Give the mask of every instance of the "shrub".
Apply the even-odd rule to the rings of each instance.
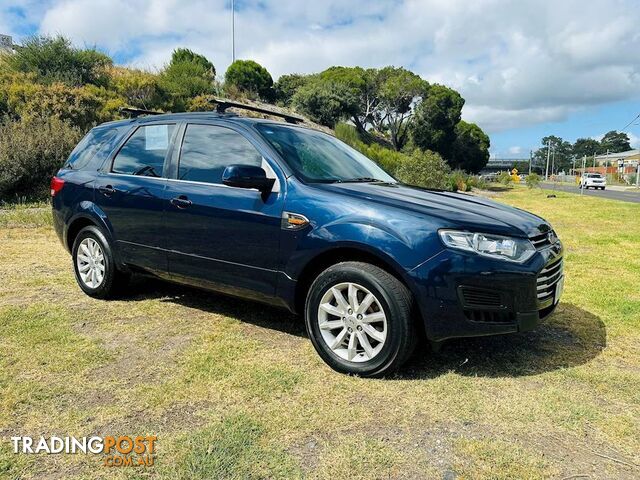
[[[0,125],[0,202],[11,202],[22,199],[34,200],[46,198],[50,179],[62,165],[75,145],[79,142],[82,135],[81,131],[68,123],[57,118],[36,118],[29,120],[12,120],[5,119]]]
[[[382,145],[376,143],[366,144],[361,138],[356,128],[350,124],[340,123],[335,126],[335,133],[336,137],[349,145],[380,165],[385,171],[394,176],[399,167],[407,158],[406,154],[387,148]]]
[[[396,174],[399,180],[405,183],[426,188],[439,189],[446,189],[450,186],[449,181],[450,168],[440,155],[434,152],[416,150],[404,159],[397,169]]]
[[[497,181],[503,185],[505,186],[509,186],[513,180],[512,176],[507,172],[501,172],[497,177]]]
[[[459,191],[464,192],[472,188],[468,185],[468,175],[464,171],[460,170],[454,170],[448,177],[449,190],[455,191]]]
[[[529,174],[525,179],[525,181],[526,185],[530,188],[534,188],[539,186],[541,182],[541,178],[536,172]]]

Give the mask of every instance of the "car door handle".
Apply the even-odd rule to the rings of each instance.
[[[192,203],[192,201],[188,199],[186,195],[181,195],[179,196],[174,198],[170,200],[170,203],[180,209],[183,209],[189,207]]]
[[[116,189],[114,188],[110,185],[105,185],[107,186],[99,186],[98,189],[102,194],[108,197],[116,193]]]

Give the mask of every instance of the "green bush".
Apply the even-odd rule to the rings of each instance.
[[[541,178],[538,174],[534,172],[525,177],[525,181],[526,185],[530,188],[534,188],[539,186],[541,182]]]
[[[507,172],[501,172],[497,177],[497,182],[498,182],[505,186],[509,186],[512,183],[513,179],[511,175]]]
[[[62,120],[52,117],[47,119],[35,118],[28,120],[13,120],[5,119],[0,125],[0,203],[6,203],[24,200],[36,200],[46,198],[50,180],[55,173],[62,165],[71,151],[83,136],[79,129]]]
[[[417,150],[405,158],[397,169],[396,174],[397,178],[406,184],[435,189],[450,189],[450,168],[440,155],[434,152]]]
[[[393,150],[377,143],[366,144],[361,138],[355,127],[351,125],[343,123],[338,123],[335,128],[335,136],[352,147],[381,166],[386,171],[394,177],[398,169],[403,162],[407,159],[407,154]]]
[[[235,60],[228,68],[225,74],[225,88],[230,87],[234,87],[244,93],[251,97],[258,96],[263,100],[270,101],[274,98],[273,83],[271,75],[264,67],[252,60]]]

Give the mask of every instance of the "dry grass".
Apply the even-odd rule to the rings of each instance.
[[[23,212],[0,228],[0,478],[143,478],[507,478],[543,478],[588,475],[582,478],[638,478],[640,474],[640,246],[640,206],[560,193],[548,200],[543,192],[517,188],[497,198],[542,215],[552,222],[568,249],[566,293],[558,312],[536,331],[512,336],[451,341],[437,354],[421,351],[393,379],[365,380],[332,373],[315,354],[298,320],[284,312],[204,292],[149,281],[139,282],[126,299],[106,302],[89,299],[75,285],[69,258],[39,213]],[[159,436],[156,464],[148,469],[107,469],[95,455],[13,455],[7,438],[13,435],[149,434]]]

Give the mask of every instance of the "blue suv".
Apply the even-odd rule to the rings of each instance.
[[[549,224],[535,215],[476,196],[424,189],[401,184],[369,159],[327,133],[280,122],[212,112],[147,116],[95,126],[80,143],[50,183],[55,229],[61,241],[71,254],[79,288],[92,297],[109,298],[121,291],[132,274],[140,273],[282,307],[304,315],[308,335],[321,358],[337,371],[364,376],[384,376],[398,367],[409,357],[421,331],[436,346],[448,338],[528,331],[553,311],[560,298],[563,282],[563,247]]]

